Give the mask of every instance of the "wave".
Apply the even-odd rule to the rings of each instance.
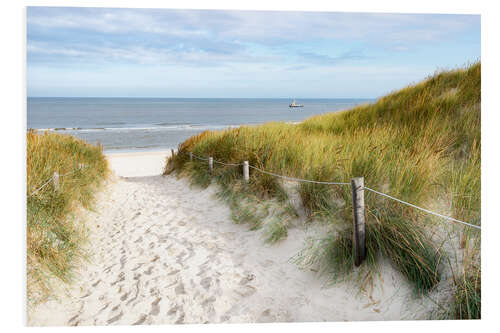
[[[38,131],[57,131],[80,132],[86,132],[109,131],[151,131],[174,130],[194,130],[198,131],[209,130],[219,130],[229,128],[239,127],[243,124],[231,125],[226,125],[218,124],[220,125],[213,124],[215,125],[206,124],[208,125],[184,124],[175,124],[161,123],[153,126],[135,127],[93,127],[89,128],[77,127],[66,127],[44,128],[35,129]]]
[[[57,127],[55,128],[37,128],[32,130],[41,131],[55,131],[72,130],[80,130],[84,128],[76,127]],[[31,130],[31,128],[27,129],[30,130]]]

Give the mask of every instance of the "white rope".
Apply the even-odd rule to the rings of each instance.
[[[381,192],[379,192],[370,188],[366,187],[363,188],[367,190],[399,202],[420,210],[433,215],[458,223],[469,226],[474,228],[481,229],[481,227],[476,225],[475,225],[462,221],[437,213],[431,211],[421,207],[415,205],[396,198]]]
[[[30,194],[29,196],[31,196],[35,195],[48,184],[53,180],[53,176],[52,176],[41,186]],[[62,177],[67,176],[76,172],[77,171],[82,169],[86,167],[86,165],[80,165],[77,170],[74,170],[64,174],[60,174],[59,177]]]
[[[458,223],[474,228],[481,230],[480,226],[475,225],[462,221],[456,219],[451,217],[436,213],[421,207],[412,204],[396,198],[386,194],[372,189],[367,187],[363,188],[367,190],[399,202],[433,215]],[[288,180],[302,182],[317,184],[334,185],[351,185],[351,183],[343,182],[330,182],[316,181],[285,176],[263,170],[251,165],[248,167],[258,171],[262,173]],[[212,160],[216,163],[228,166],[239,166],[243,164],[224,163],[216,160]],[[192,156],[201,160],[208,161],[209,159],[197,156],[193,152]]]
[[[44,184],[30,194],[30,196],[32,196],[39,192],[42,189],[49,183],[53,180],[53,177],[50,177]]]
[[[258,168],[251,165],[249,165],[249,167],[266,174],[293,181],[295,181],[313,183],[319,184],[336,185],[350,185],[350,183],[336,182],[329,182],[315,181],[297,178],[285,176],[274,173],[269,172]],[[244,164],[242,163],[238,164],[230,163],[225,163],[214,159],[213,161],[222,165],[231,166],[240,166]],[[196,158],[201,160],[208,161],[208,159],[198,156],[192,152],[192,156]],[[187,153],[181,152],[182,153],[186,154]]]
[[[238,164],[230,163],[225,163],[214,159],[213,162],[216,163],[227,166],[239,166],[243,165],[242,163]]]
[[[263,173],[281,178],[293,181],[303,182],[319,184],[336,185],[350,185],[350,183],[338,182],[330,182],[316,181],[303,179],[285,176],[274,173],[269,172],[258,168],[251,165],[248,166]]]
[[[238,164],[230,163],[225,163],[214,159],[213,162],[216,163],[227,166],[241,166],[242,164],[243,163]],[[204,158],[197,155],[193,153],[192,156],[200,160],[206,161],[210,160],[208,158]]]
[[[204,158],[196,155],[196,154],[193,153],[192,156],[200,160],[207,161],[208,161],[208,158]]]

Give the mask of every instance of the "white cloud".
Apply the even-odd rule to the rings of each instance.
[[[126,62],[138,64],[157,65],[181,65],[190,67],[209,66],[218,66],[224,64],[224,66],[231,66],[231,64],[252,63],[279,63],[284,60],[278,55],[271,55],[253,54],[246,52],[240,52],[227,54],[221,53],[214,53],[196,49],[172,49],[150,48],[138,45],[127,45],[123,47],[96,46],[84,44],[80,44],[69,46],[62,46],[49,42],[31,42],[26,46],[29,56],[46,55],[50,56],[69,57],[74,64],[79,62],[106,65],[112,64],[117,62]],[[53,62],[59,62],[55,58]]]
[[[268,42],[279,40],[288,41],[306,40],[312,38],[337,39],[354,38],[368,40],[374,39],[388,42],[392,40],[421,41],[438,40],[444,36],[478,26],[479,16],[475,15],[381,14],[359,13],[305,12],[239,11],[216,11],[148,9],[105,9],[84,8],[76,9],[58,8],[41,10],[30,8],[28,12],[28,24],[33,27],[60,28],[75,28],[108,33],[119,33],[136,32],[158,34],[181,37],[200,37],[223,38]]]
[[[93,94],[115,95],[121,90],[146,96],[148,91],[160,96],[168,80],[170,96],[193,96],[193,91],[221,97],[227,89],[228,96],[249,96],[245,89],[252,92],[253,96],[265,97],[271,91],[278,95],[286,96],[303,93],[312,96],[346,97],[373,96],[429,74],[438,66],[452,66],[480,55],[479,16],[465,15],[433,15],[303,12],[207,11],[185,10],[67,8],[29,7],[27,13],[28,89],[36,94],[39,88],[54,91],[57,96],[65,90],[69,96],[81,87]],[[451,47],[447,42],[460,40]],[[144,90],[135,90],[139,84]]]

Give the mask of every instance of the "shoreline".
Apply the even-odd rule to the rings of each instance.
[[[174,147],[160,146],[136,148],[132,147],[125,148],[107,148],[103,147],[103,155],[110,155],[136,153],[157,153],[170,152],[172,148],[176,153],[178,149],[177,146],[186,140],[184,140],[177,143],[178,144]],[[228,125],[228,127],[219,129],[207,129],[210,131],[214,131],[229,130],[247,126],[258,126],[268,123],[264,122],[262,123],[256,123],[233,125]],[[277,121],[279,122],[283,122],[289,125],[299,125],[304,121]],[[340,112],[338,111],[329,111],[326,113],[333,112]]]
[[[103,147],[103,154],[106,156],[111,156],[129,154],[144,154],[165,153],[170,153],[172,148],[175,152],[177,152],[178,148],[163,147],[159,147],[157,148],[142,148],[136,149],[132,148],[116,149],[104,149]]]
[[[180,140],[173,146],[164,146],[160,145],[137,147],[132,146],[124,147],[108,146],[104,145],[99,141],[93,141],[75,134],[74,132],[82,131],[86,132],[90,130],[95,131],[99,131],[99,130],[112,132],[115,130],[119,131],[124,130],[134,130],[147,131],[147,128],[133,128],[135,127],[125,128],[118,127],[112,128],[106,128],[98,129],[74,127],[60,128],[27,128],[28,132],[32,130],[43,133],[56,133],[64,135],[69,135],[77,139],[82,140],[90,144],[95,145],[101,144],[103,147],[103,155],[111,155],[127,153],[138,153],[163,152],[172,150],[177,151],[178,145],[193,136],[205,131],[221,131],[234,129],[242,127],[248,127],[259,126],[271,122],[282,122],[289,125],[299,125],[304,121],[284,120],[268,120],[270,121],[246,123],[227,125],[216,125],[212,128],[209,126],[203,130],[193,127],[192,130],[201,130],[197,133],[194,133],[188,137]],[[176,131],[173,129],[161,126],[154,129],[159,129],[163,131]],[[328,111],[325,113],[335,112],[339,112],[335,110],[333,111]],[[194,125],[185,125],[188,126],[196,126]]]

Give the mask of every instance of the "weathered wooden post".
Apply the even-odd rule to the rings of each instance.
[[[364,199],[364,179],[365,178],[361,177],[351,179],[352,194],[353,204],[353,221],[354,225],[353,232],[353,242],[355,254],[355,266],[359,266],[366,257],[365,232]]]
[[[245,183],[248,183],[249,181],[249,163],[248,161],[244,161],[243,164],[243,175]]]
[[[191,152],[189,152],[190,160],[191,163],[193,160],[193,153]]]
[[[209,163],[209,167],[210,173],[213,173],[213,157],[209,157],[208,161]]]
[[[171,149],[171,157],[174,157],[174,149]]]
[[[59,190],[59,174],[56,172],[54,172],[52,179],[54,188],[57,193]]]

